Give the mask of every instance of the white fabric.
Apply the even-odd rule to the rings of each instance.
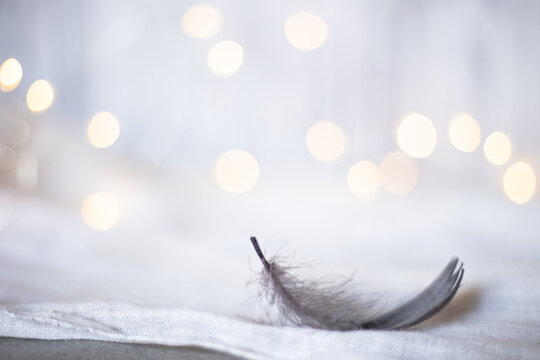
[[[373,331],[333,332],[301,328],[264,326],[224,316],[179,309],[144,308],[120,303],[97,303],[63,303],[41,304],[24,306],[2,307],[0,314],[0,335],[16,337],[57,340],[62,339],[85,339],[137,343],[176,345],[194,345],[255,359],[294,359],[320,357],[348,353],[360,359],[363,354],[366,359],[381,358],[429,359],[462,358],[511,358],[516,359],[537,358],[540,347],[537,337],[527,335],[519,330],[527,330],[525,324],[518,322],[508,323],[505,329],[481,330],[474,326],[445,335],[440,332],[398,331]],[[534,328],[539,324],[528,324]]]
[[[403,331],[369,331],[333,332],[302,328],[261,325],[249,320],[264,315],[253,286],[246,286],[246,282],[260,266],[244,231],[200,234],[191,238],[172,239],[170,234],[154,228],[131,233],[131,223],[105,233],[97,233],[87,228],[79,218],[78,210],[44,200],[29,199],[0,193],[4,220],[0,238],[0,336],[40,339],[86,339],[121,342],[200,346],[254,359],[324,359],[337,356],[341,359],[453,359],[457,358],[536,359],[540,353],[540,251],[535,230],[538,217],[537,207],[519,208],[509,204],[515,216],[507,217],[504,203],[494,210],[492,202],[472,201],[467,210],[452,211],[451,201],[446,203],[446,218],[433,216],[433,209],[420,202],[413,207],[409,204],[392,230],[377,225],[375,219],[391,216],[384,207],[362,214],[365,221],[378,229],[378,233],[348,236],[348,230],[336,224],[319,223],[320,228],[335,228],[334,247],[327,246],[328,233],[301,237],[294,233],[281,253],[289,256],[296,247],[298,262],[322,261],[305,276],[333,273],[347,274],[356,267],[355,281],[369,292],[392,290],[388,295],[401,297],[421,288],[437,275],[452,254],[460,255],[465,264],[464,282],[455,299],[438,315],[415,328]],[[271,233],[271,223],[267,229],[260,225],[262,247],[270,254],[284,244],[281,237]],[[472,225],[466,220],[470,213],[485,214]],[[353,216],[343,219],[341,223],[355,224]],[[414,222],[406,216],[409,212],[416,216]],[[305,222],[299,229],[307,229]]]

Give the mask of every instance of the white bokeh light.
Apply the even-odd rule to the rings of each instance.
[[[328,34],[326,23],[316,14],[305,12],[304,12],[291,15],[286,21],[284,28],[286,37],[290,44],[296,48],[303,51],[309,51],[317,49],[324,43],[327,38]]]
[[[487,137],[484,143],[483,149],[485,157],[492,163],[497,165],[501,165],[506,163],[510,158],[512,150],[510,139],[508,137],[504,132],[500,131],[495,131]]]
[[[115,143],[119,136],[120,128],[117,120],[110,112],[100,112],[93,117],[90,121],[87,130],[87,135],[91,145],[97,148],[105,148],[110,146]]]
[[[535,192],[536,186],[536,176],[532,167],[527,163],[523,161],[519,161],[508,168],[505,172],[503,179],[503,188],[507,196],[513,201],[519,204],[523,204],[531,200]]]
[[[217,35],[221,29],[223,18],[220,12],[213,6],[206,4],[199,4],[193,6],[186,11],[182,19],[182,27],[185,33],[194,38],[206,39],[211,38]]]
[[[475,118],[467,114],[459,114],[452,119],[449,125],[449,137],[452,144],[459,150],[465,152],[473,152],[478,146],[481,139],[481,130]]]
[[[20,189],[28,191],[33,190],[38,184],[39,177],[39,173],[38,160],[35,154],[28,150],[23,150],[21,153],[17,154],[16,173],[16,179],[17,185]]]
[[[214,45],[210,50],[207,57],[207,64],[210,71],[216,76],[222,78],[226,78],[235,74],[241,67],[243,62],[244,54],[243,48],[237,43],[229,40],[220,42]]]
[[[436,130],[432,122],[424,115],[417,113],[412,113],[404,118],[398,126],[397,135],[397,142],[402,151],[408,155],[417,158],[424,158],[429,156],[433,151],[437,142],[437,135]]]
[[[215,168],[215,178],[219,186],[225,191],[233,193],[243,193],[252,189],[257,183],[259,176],[259,167],[255,158],[249,153],[243,150],[230,150],[221,155],[218,159]]]
[[[328,163],[334,162],[342,158],[346,148],[347,140],[344,132],[337,124],[327,121],[319,121],[312,125],[308,131],[306,137],[306,145],[310,153],[318,160]]]
[[[23,70],[21,64],[14,58],[9,58],[3,62],[0,66],[0,90],[7,92],[14,90],[19,84],[22,78],[23,74]]]
[[[0,170],[7,170],[13,167],[15,164],[17,157],[15,152],[11,147],[1,144],[0,145]]]
[[[39,112],[47,110],[52,104],[54,100],[54,90],[50,83],[46,80],[41,79],[36,81],[32,83],[27,92],[26,99],[26,103],[29,109],[33,112]]]
[[[394,151],[385,156],[380,166],[380,174],[383,187],[390,193],[397,195],[403,195],[409,193],[414,188],[418,181],[418,166],[415,160],[399,151]]]
[[[26,143],[27,143],[30,137],[30,126],[26,121],[22,120],[14,121],[9,130],[9,138],[11,142],[14,146],[21,147]]]
[[[84,200],[81,207],[81,214],[84,221],[89,227],[97,231],[105,231],[110,229],[115,226],[118,221],[120,212],[119,203],[116,197],[110,193],[98,192],[87,196]]]
[[[380,184],[379,171],[377,165],[370,161],[365,160],[355,163],[349,170],[347,177],[347,183],[351,191],[359,198],[364,199],[373,197],[378,189]]]

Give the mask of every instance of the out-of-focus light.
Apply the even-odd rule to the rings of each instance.
[[[205,39],[213,37],[218,34],[221,29],[223,20],[220,12],[212,6],[207,4],[200,4],[190,7],[185,13],[182,19],[182,27],[186,34],[192,37],[197,38]]]
[[[302,12],[290,16],[286,21],[284,28],[286,37],[290,44],[296,48],[303,51],[309,51],[319,48],[325,41],[328,34],[326,23],[317,15],[312,13]]]
[[[19,84],[22,78],[23,74],[23,70],[21,64],[17,60],[13,58],[9,58],[3,62],[0,66],[0,90],[7,92],[14,90]]]
[[[483,150],[485,155],[488,160],[494,164],[501,165],[506,163],[509,159],[511,155],[511,143],[508,137],[504,132],[500,131],[495,131],[487,137],[484,143]]]
[[[378,189],[380,181],[379,176],[379,172],[376,164],[366,160],[355,163],[349,170],[347,177],[347,182],[350,189],[356,196],[363,199],[372,197]]]
[[[26,98],[26,102],[29,109],[34,112],[39,112],[44,111],[50,107],[54,99],[54,92],[53,88],[48,81],[41,79],[43,80],[38,80],[31,84],[27,92]]]
[[[503,178],[503,187],[506,194],[511,200],[519,204],[523,204],[529,201],[534,195],[536,187],[536,177],[533,168],[527,163],[523,161],[520,161],[509,167],[506,171]]]
[[[473,152],[478,146],[481,139],[481,130],[476,120],[472,116],[465,114],[461,114],[455,116],[451,121],[449,125],[449,137],[452,144],[459,150],[465,152]]]
[[[404,118],[399,125],[397,133],[397,142],[402,151],[411,156],[417,158],[424,158],[430,155],[433,151],[437,142],[437,134],[433,123],[424,115],[417,113],[412,113]]]
[[[22,120],[19,120],[14,122],[9,131],[9,138],[12,144],[19,147],[24,145],[28,140],[30,136],[30,128],[27,122]]]
[[[255,158],[249,153],[243,150],[230,150],[221,155],[218,160],[215,167],[215,177],[218,184],[225,191],[233,193],[243,193],[248,191],[256,185],[259,177],[259,167]]]
[[[383,160],[380,167],[380,174],[383,187],[390,193],[398,195],[403,195],[411,191],[415,186],[418,180],[418,167],[415,160],[399,151],[395,151],[388,154]]]
[[[328,163],[333,162],[339,159],[343,156],[347,142],[345,134],[341,128],[335,123],[327,121],[319,121],[312,125],[308,131],[306,137],[306,144],[309,151],[316,159]]]
[[[15,152],[11,147],[0,144],[0,170],[7,170],[11,168],[12,168],[16,161],[16,156]]]
[[[110,146],[115,143],[119,136],[120,128],[117,120],[110,112],[101,112],[97,114],[90,120],[87,131],[88,138],[91,145],[97,148],[105,148]]]
[[[110,229],[115,226],[119,218],[120,211],[119,210],[119,203],[116,197],[111,194],[103,192],[99,192],[87,196],[84,200],[81,207],[81,215],[86,224],[91,228],[97,231],[105,231]]]
[[[236,42],[227,40],[215,44],[210,50],[207,57],[207,65],[209,69],[215,76],[223,78],[230,77],[238,71],[242,65],[244,54],[243,48]]]
[[[22,151],[18,156],[16,168],[16,180],[18,187],[24,190],[29,191],[33,189],[37,186],[38,180],[38,161],[35,155],[29,151]]]

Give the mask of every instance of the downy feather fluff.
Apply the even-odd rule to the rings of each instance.
[[[438,312],[448,304],[459,288],[464,272],[462,263],[458,266],[458,258],[452,258],[448,264],[436,279],[427,287],[411,299],[387,311],[376,311],[371,301],[367,301],[364,297],[346,289],[350,279],[338,281],[334,278],[323,278],[316,281],[298,279],[291,271],[296,267],[288,265],[282,260],[276,257],[266,259],[255,237],[250,238],[257,254],[262,262],[263,268],[259,275],[259,284],[262,295],[266,296],[269,303],[277,305],[281,323],[292,323],[299,326],[307,326],[315,328],[342,331],[362,329],[403,329],[417,324],[429,318]]]

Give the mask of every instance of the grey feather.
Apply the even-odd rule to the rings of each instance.
[[[448,304],[455,294],[460,286],[464,271],[462,264],[458,265],[459,259],[453,258],[437,278],[427,287],[411,299],[388,311],[383,312],[375,310],[374,303],[365,297],[347,290],[348,279],[338,281],[334,278],[328,277],[315,281],[301,280],[292,274],[294,266],[286,265],[284,261],[276,257],[266,259],[255,237],[251,237],[251,241],[257,254],[263,263],[263,269],[259,275],[259,282],[261,293],[265,295],[270,304],[277,304],[281,323],[292,323],[297,325],[323,329],[336,330],[379,329],[403,329],[417,324],[429,318],[438,312]]]

